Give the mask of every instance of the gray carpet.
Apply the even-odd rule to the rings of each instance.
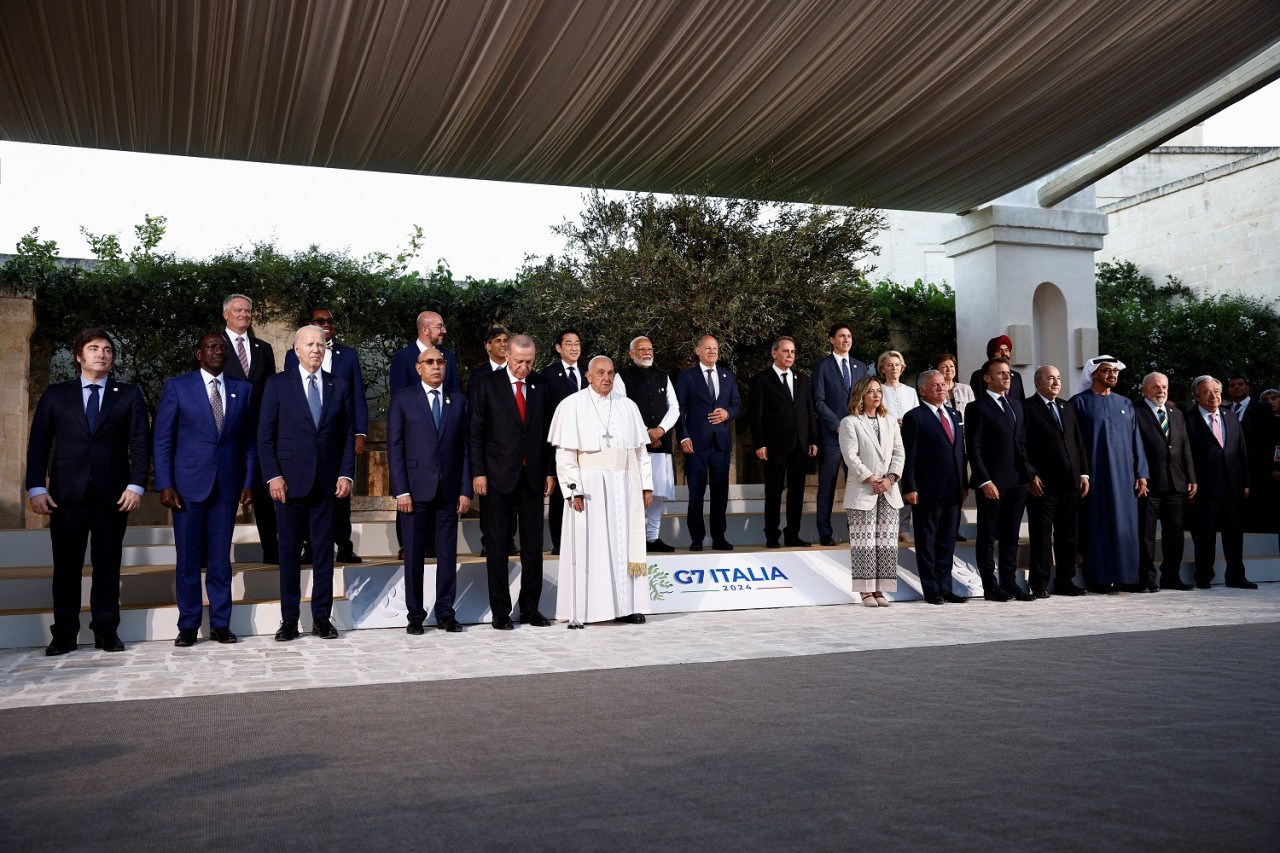
[[[1273,624],[460,681],[20,709],[0,713],[0,850],[640,850],[644,849],[1093,850],[1278,850],[1280,839],[1280,627]]]

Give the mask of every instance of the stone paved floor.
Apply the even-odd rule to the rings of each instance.
[[[913,601],[875,610],[858,605],[654,616],[645,626],[602,624],[571,632],[562,624],[542,629],[519,626],[512,632],[496,632],[484,624],[453,635],[431,630],[423,636],[410,636],[398,628],[349,632],[333,642],[307,636],[284,645],[267,636],[250,637],[231,647],[203,641],[191,649],[176,649],[170,641],[136,643],[123,653],[108,654],[83,646],[75,653],[48,659],[42,649],[0,650],[0,708],[370,684],[414,682],[902,648],[1225,625],[1280,622],[1280,582],[1251,592],[1217,587],[1209,591],[1060,598],[1026,604],[974,602],[939,607]]]

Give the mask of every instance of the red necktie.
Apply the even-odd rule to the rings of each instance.
[[[954,445],[954,435],[949,420],[941,407],[939,407],[938,411],[943,428],[950,442]]]
[[[515,398],[517,406],[522,423],[526,421],[526,400],[522,389],[523,381],[517,381],[516,384]]]

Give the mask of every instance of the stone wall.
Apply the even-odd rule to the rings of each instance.
[[[0,528],[21,528],[25,526],[26,504],[24,487],[26,449],[30,423],[28,377],[30,369],[30,353],[29,340],[35,326],[33,299],[21,297],[0,297],[0,324],[7,332],[0,340],[0,441],[6,449],[0,461]]]

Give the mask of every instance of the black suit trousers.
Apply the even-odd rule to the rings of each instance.
[[[730,462],[730,451],[717,448],[706,449],[685,455],[685,471],[688,488],[687,526],[689,531],[691,543],[702,543],[706,534],[703,512],[704,497],[710,484],[710,530],[713,543],[719,543],[725,540],[727,529],[727,510]]]
[[[1027,507],[1030,547],[1028,584],[1033,591],[1046,591],[1049,587],[1053,566],[1057,567],[1056,583],[1063,585],[1072,584],[1076,573],[1076,550],[1080,493],[1076,488],[1061,490],[1045,489],[1043,496],[1028,495]]]
[[[780,516],[782,493],[785,487],[787,494],[786,524],[785,533],[788,541],[799,537],[803,513],[804,485],[808,458],[803,447],[798,447],[793,451],[783,454],[770,453],[763,464],[765,485],[765,506],[764,510],[766,539],[775,543],[780,537]]]
[[[259,536],[264,561],[270,563],[279,562],[279,533],[276,514],[273,508],[273,503],[268,486],[264,483],[258,483],[252,490],[255,523]]]
[[[1243,557],[1243,513],[1244,503],[1242,499],[1225,497],[1220,500],[1196,500],[1191,523],[1191,533],[1194,547],[1195,579],[1196,583],[1210,583],[1215,575],[1216,544],[1217,534],[1221,532],[1222,548],[1225,564],[1224,580],[1228,583],[1237,583],[1246,579]]]
[[[327,489],[317,484],[303,497],[293,497],[291,492],[285,503],[271,502],[275,509],[279,532],[280,554],[279,570],[282,620],[298,620],[300,612],[301,586],[301,572],[300,559],[303,536],[310,530],[313,553],[312,574],[311,609],[313,619],[329,618],[332,610],[333,580],[333,501],[332,486]]]
[[[90,597],[91,617],[90,627],[95,633],[118,631],[119,622],[119,584],[122,544],[129,513],[120,512],[117,503],[121,494],[101,494],[91,483],[82,499],[73,506],[63,501],[52,513],[50,524],[54,568],[52,586],[54,620],[51,630],[53,638],[70,640],[77,637],[80,630],[81,586],[85,549],[89,545],[92,567],[92,581]]]
[[[923,503],[912,506],[917,570],[921,583],[923,596],[927,599],[952,591],[952,573],[956,536],[960,518],[960,504]]]
[[[1184,514],[1186,503],[1186,492],[1165,492],[1159,494],[1149,493],[1148,497],[1139,499],[1139,516],[1141,528],[1140,549],[1139,582],[1148,586],[1156,582],[1156,569],[1154,563],[1157,523],[1159,521],[1162,558],[1160,569],[1160,584],[1180,583],[1180,569],[1184,553]]]
[[[1001,490],[999,499],[991,500],[985,497],[979,488],[976,495],[978,513],[977,534],[975,553],[985,593],[993,592],[997,587],[1006,591],[1012,591],[1016,584],[1017,554],[1021,521],[1026,504],[1028,493],[1026,485]],[[998,582],[996,571],[996,544],[999,540],[998,561]]]
[[[436,583],[434,612],[437,623],[443,618],[455,616],[454,604],[456,593],[457,561],[457,500],[445,498],[439,491],[432,501],[414,501],[412,514],[398,513],[400,526],[404,533],[404,572],[408,621],[422,623],[426,618],[427,612],[424,602],[424,566],[423,551],[427,542],[433,542],[436,553]]]
[[[481,500],[481,528],[485,538],[489,597],[493,620],[505,618],[513,612],[509,584],[509,557],[518,525],[521,545],[521,583],[518,597],[519,615],[525,616],[538,611],[543,587],[542,543],[544,502],[541,491],[533,489],[526,476],[520,476],[513,491],[505,493],[490,490]]]
[[[843,459],[838,443],[825,442],[819,445],[818,464],[818,481],[816,501],[816,522],[819,538],[833,537],[831,518],[836,487],[842,469],[847,479],[847,467]]]

